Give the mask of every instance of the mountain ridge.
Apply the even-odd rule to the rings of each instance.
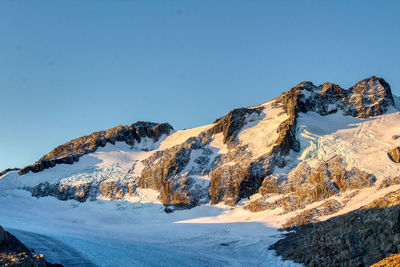
[[[351,95],[347,102],[349,106],[354,108],[346,110],[345,115],[355,116],[365,118],[382,114],[387,110],[388,105],[394,105],[395,101],[391,92],[390,85],[382,78],[373,76],[362,80],[346,90],[333,83],[326,82],[319,86],[315,86],[311,81],[304,81],[277,97],[282,103],[286,109],[286,112],[294,116],[299,112],[303,112],[314,111],[322,115],[327,115],[336,112],[337,108],[329,110],[326,103],[330,101],[336,102],[342,100]],[[18,169],[21,175],[30,171],[37,172],[60,163],[69,164],[78,161],[80,156],[84,154],[94,152],[98,146],[103,146],[107,143],[115,144],[116,141],[123,141],[131,145],[136,141],[140,142],[140,137],[156,137],[156,142],[162,134],[168,135],[173,131],[173,127],[167,123],[159,123],[139,121],[129,126],[117,126],[106,130],[95,132],[85,136],[79,137],[57,147],[49,153],[45,155],[34,164],[21,168],[10,168],[2,172],[14,171]],[[73,151],[66,157],[59,157],[57,150],[61,150],[66,146],[72,143],[81,141],[81,139],[96,139],[89,141],[92,143],[90,148],[83,152]],[[234,127],[229,127],[217,126],[215,132],[219,132],[224,131],[224,143],[229,137],[231,143],[235,137],[229,131],[239,130],[243,125],[234,125]],[[242,108],[234,109],[224,116],[214,121],[216,123],[233,116],[237,117],[236,113],[248,112],[261,105],[257,105],[247,108]],[[319,89],[319,95],[315,101],[307,96],[310,92],[314,93]],[[289,145],[294,150],[298,150],[295,139],[291,141],[287,140],[285,142],[294,143]],[[354,96],[354,94],[365,96],[366,93],[370,93],[367,100],[361,99]],[[307,100],[302,102],[297,99],[299,96]],[[342,109],[346,103],[339,103]],[[369,105],[368,110],[365,110],[365,104]],[[377,92],[379,99],[375,99]],[[239,123],[238,120],[232,124]]]
[[[140,143],[142,138],[152,138],[156,141],[164,134],[168,134],[174,129],[167,123],[156,123],[139,121],[128,126],[124,126],[120,125],[107,130],[95,132],[91,134],[77,138],[57,147],[47,154],[34,164],[18,170],[20,175],[26,174],[30,171],[35,172],[39,172],[48,168],[53,167],[57,164],[72,164],[78,161],[80,157],[88,153],[95,152],[98,147],[103,147],[108,143],[114,144],[118,141],[122,141],[130,145],[134,145],[135,141]]]
[[[363,80],[346,90],[335,84],[327,82],[317,86],[308,81],[302,82],[272,100],[256,106],[235,109],[217,120],[206,129],[180,143],[163,150],[158,150],[141,162],[145,165],[138,177],[128,185],[121,186],[114,184],[99,186],[98,191],[110,191],[115,193],[105,193],[113,198],[117,193],[130,192],[136,187],[149,188],[159,191],[163,205],[181,208],[189,208],[209,201],[213,204],[224,202],[234,206],[240,199],[247,198],[259,191],[267,195],[271,192],[291,193],[286,189],[287,183],[278,182],[272,174],[276,168],[285,168],[290,151],[300,152],[300,142],[297,135],[298,127],[297,122],[299,114],[311,112],[324,116],[340,112],[344,115],[364,119],[384,114],[395,103],[389,84],[382,78],[372,76]],[[163,123],[138,122],[129,126],[119,126],[75,139],[60,146],[44,156],[36,163],[19,170],[19,174],[23,175],[31,171],[35,173],[53,167],[57,164],[72,164],[78,161],[81,156],[95,152],[98,147],[103,147],[108,143],[114,144],[120,140],[131,146],[141,143],[142,139],[149,139],[152,143],[171,135],[174,131],[171,125]],[[248,148],[259,145],[239,141],[238,136],[248,124],[270,120],[280,118],[272,130],[268,132],[272,140],[264,151]],[[36,187],[28,189],[36,196],[52,194],[56,196],[60,192],[68,192],[69,197],[61,196],[60,200],[72,198],[81,201],[95,197],[96,192],[90,192],[91,185],[80,185],[79,188],[67,189],[58,184],[41,184]],[[329,178],[323,178],[320,185],[310,193],[315,195],[312,201],[319,200],[321,196],[328,197],[345,189],[341,181],[332,180],[333,185],[327,185],[324,181]],[[212,151],[212,142],[221,134],[222,146],[226,146],[227,153],[219,155]],[[258,205],[259,200],[247,206],[254,211],[286,205],[287,199],[284,204],[278,202],[273,205]],[[196,169],[186,170],[191,158],[191,153],[202,153],[193,163]],[[297,198],[291,200],[292,204],[300,208],[311,200],[301,200]],[[211,183],[200,184],[197,177],[208,175]],[[364,177],[374,176],[353,168],[352,175],[356,173]],[[365,184],[371,186],[377,178],[372,178]],[[389,156],[396,159],[395,152],[389,152]],[[337,163],[345,160],[337,156]],[[269,109],[273,115],[269,118],[269,113]],[[329,174],[317,174],[325,177]],[[341,162],[338,166],[346,167]]]

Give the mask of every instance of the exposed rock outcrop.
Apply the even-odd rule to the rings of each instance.
[[[44,156],[37,162],[33,165],[22,168],[18,173],[22,175],[28,173],[29,171],[38,172],[48,168],[53,167],[57,164],[72,164],[78,161],[80,157],[88,153],[95,152],[98,147],[103,147],[108,143],[114,144],[118,141],[123,141],[130,145],[134,145],[135,142],[140,143],[142,138],[150,138],[157,142],[161,136],[170,134],[174,129],[167,123],[162,123],[160,124],[148,122],[137,122],[129,126],[119,126],[103,131],[96,132],[89,135],[78,138],[57,147],[52,151]]]
[[[288,112],[292,113],[313,111],[322,115],[327,115],[342,110],[345,115],[362,118],[367,118],[384,114],[390,106],[394,106],[394,101],[390,86],[384,79],[373,76],[357,83],[352,87],[346,90],[335,84],[331,83],[325,83],[319,86],[316,86],[310,82],[302,82],[287,92],[277,98],[289,108]]]
[[[395,176],[397,177],[388,177],[382,181],[382,182],[379,188],[382,189],[382,188],[386,188],[393,185],[397,185],[400,184],[400,176]]]
[[[89,183],[83,183],[76,185],[65,185],[59,182],[53,184],[47,183],[49,182],[45,182],[37,185],[33,187],[25,187],[25,189],[31,192],[33,197],[38,197],[52,196],[57,198],[60,200],[68,200],[73,199],[80,202],[85,202],[88,198],[95,199],[97,194],[96,190],[91,190],[93,186]]]
[[[394,101],[389,84],[383,79],[373,76],[359,82],[348,90],[348,95],[347,100],[348,108],[346,108],[346,113],[352,116],[356,116],[362,118],[366,118],[383,114],[386,112],[389,106],[394,105]]]
[[[388,153],[389,158],[393,161],[397,163],[400,163],[400,147],[397,147],[393,149]]]
[[[289,116],[289,119],[283,123],[279,128],[279,132],[281,132],[280,138],[277,142],[277,145],[285,155],[291,149],[298,152],[299,144],[295,137],[295,133],[296,119],[299,112],[307,112],[312,111],[324,116],[342,110],[343,114],[361,118],[366,118],[383,114],[387,111],[390,106],[394,105],[394,101],[389,84],[384,79],[373,76],[359,82],[347,90],[342,88],[338,85],[331,83],[325,83],[319,86],[315,86],[312,82],[302,82],[277,98],[278,103],[281,103],[283,107]]]
[[[127,179],[126,181],[111,181],[105,180],[101,181],[97,181],[75,184],[64,184],[59,181],[53,184],[45,182],[32,187],[26,187],[23,189],[30,191],[33,197],[42,197],[51,196],[63,201],[68,200],[75,200],[79,202],[84,202],[88,200],[95,200],[98,195],[111,200],[120,200],[126,198],[124,197],[134,195],[137,186],[134,180]]]
[[[103,196],[108,199],[115,200],[125,199],[123,198],[126,196],[130,196],[134,195],[136,187],[135,183],[130,181],[120,182],[108,181],[104,181],[99,184],[98,189],[98,190],[101,194]]]
[[[377,262],[393,254],[400,252],[400,190],[387,194],[362,208],[340,216],[335,217],[323,222],[307,224],[296,228],[296,231],[285,234],[285,238],[280,240],[270,247],[286,260],[290,260],[310,266],[368,266]]]
[[[210,172],[210,184],[209,191],[211,199],[211,203],[215,204],[222,201],[229,205],[233,205],[242,198],[248,197],[257,192],[258,188],[261,186],[263,178],[267,175],[272,173],[275,166],[275,158],[272,156],[267,156],[265,157],[261,157],[256,160],[243,159],[237,158],[236,163],[231,165],[227,164],[216,168]],[[229,157],[224,162],[230,162]]]
[[[0,172],[0,177],[8,173],[9,172],[14,171],[18,171],[21,169],[17,168],[10,168],[6,169]]]
[[[294,217],[290,218],[286,223],[281,226],[286,229],[311,223],[319,222],[320,220],[316,217],[322,216],[326,216],[334,213],[340,210],[343,206],[339,201],[335,200],[330,200],[326,201],[317,207],[310,209],[308,209],[302,212]]]
[[[231,111],[225,116],[216,120],[213,127],[202,134],[201,137],[206,143],[210,141],[210,139],[206,137],[211,137],[216,134],[223,133],[223,142],[229,146],[227,147],[234,147],[237,143],[237,136],[240,131],[246,123],[246,118],[250,115],[255,114],[260,115],[263,108],[238,108],[240,109],[235,109]]]
[[[46,262],[42,254],[37,255],[33,255],[27,247],[23,244],[15,237],[6,231],[0,226],[0,266],[16,266],[29,267],[33,266],[42,267],[63,267],[59,264],[53,264]]]
[[[254,212],[281,207],[287,212],[305,208],[306,205],[326,199],[344,192],[348,190],[360,189],[372,186],[376,180],[375,176],[367,173],[356,168],[348,168],[345,160],[339,156],[335,156],[329,160],[320,162],[317,167],[311,169],[307,164],[303,163],[298,164],[296,168],[287,175],[272,175],[268,176],[264,179],[260,188],[259,193],[264,196],[247,204],[246,207],[250,210]],[[268,202],[268,198],[273,194],[282,194],[284,195],[280,198]]]
[[[256,166],[247,158],[242,155],[243,150],[238,143],[237,136],[240,131],[245,125],[250,115],[258,119],[261,114],[261,108],[255,108],[249,109],[241,108],[230,112],[225,116],[215,121],[214,125],[209,129],[199,134],[199,136],[190,138],[183,143],[163,151],[156,152],[149,158],[143,162],[145,166],[140,177],[137,182],[140,187],[151,188],[160,191],[160,199],[164,205],[172,205],[178,207],[192,207],[197,204],[208,202],[211,196],[211,201],[215,203],[223,199],[228,203],[234,205],[239,198],[240,194],[250,194],[256,192],[257,188],[252,190],[249,188],[254,187],[254,183],[250,182],[246,186],[246,181],[253,180]],[[234,183],[229,183],[230,187],[226,190],[214,185],[225,167],[221,167],[224,162],[240,158],[244,159],[243,168],[238,165],[231,169],[238,172],[237,179]],[[210,149],[208,145],[217,134],[223,134],[223,142],[232,150],[227,155],[219,156]],[[229,194],[219,198],[214,197],[221,192],[213,191],[216,187]],[[197,177],[209,175],[211,182],[202,181]],[[228,176],[231,177],[231,172],[227,171]],[[191,159],[193,164],[188,166]],[[262,180],[258,177],[260,185]]]
[[[370,266],[373,267],[396,267],[400,266],[400,254],[395,254],[378,262]]]
[[[175,146],[166,150],[154,153],[151,157],[142,162],[145,166],[137,183],[140,187],[158,190],[160,194],[159,198],[164,205],[173,205],[177,207],[192,207],[202,201],[207,203],[208,199],[207,189],[209,184],[196,186],[195,176],[200,175],[207,175],[213,165],[212,155],[212,151],[205,146],[198,137],[192,137],[180,145]],[[190,161],[193,157],[193,165],[186,169]]]

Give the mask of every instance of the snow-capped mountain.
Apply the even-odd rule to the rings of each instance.
[[[54,149],[34,164],[21,169],[6,170],[0,174],[0,202],[4,216],[0,216],[0,224],[10,227],[24,215],[3,205],[26,211],[24,204],[35,210],[41,207],[40,215],[50,220],[62,220],[62,214],[53,210],[57,207],[65,209],[67,218],[91,218],[73,224],[74,230],[100,227],[111,234],[138,232],[124,225],[131,220],[138,223],[144,233],[141,242],[151,235],[157,241],[145,243],[152,248],[166,242],[181,242],[194,248],[187,263],[206,265],[213,263],[246,265],[247,259],[255,265],[272,264],[294,264],[289,261],[282,262],[270,251],[264,250],[281,237],[270,228],[305,226],[339,216],[376,202],[387,194],[400,194],[400,144],[400,117],[398,109],[399,99],[392,95],[390,87],[383,79],[372,76],[345,90],[331,82],[317,86],[309,82],[303,82],[274,99],[256,106],[234,109],[225,116],[208,125],[186,130],[176,131],[167,123],[138,122],[129,126],[120,126],[75,139]],[[171,223],[182,222],[199,225],[198,236],[182,231],[177,233],[178,239],[169,236],[164,239],[148,232],[142,224],[163,224],[163,233],[175,228]],[[399,250],[398,246],[396,251],[380,247],[381,253],[366,252],[355,256],[344,255],[339,263],[372,264]],[[222,234],[201,238],[207,232],[213,232],[211,224],[230,224]],[[106,214],[118,221],[118,216],[127,216],[120,232],[113,228]],[[178,263],[180,253],[163,249],[163,255],[169,254],[168,263]],[[276,244],[274,249],[286,259],[308,264],[304,258],[285,255]],[[46,233],[41,227],[28,227],[24,218],[17,229]],[[95,220],[97,203],[106,206],[101,223]],[[196,253],[204,256],[205,247],[211,247],[213,252],[201,262]],[[268,231],[257,226],[247,227],[253,223],[268,225]],[[249,224],[239,231],[232,223]],[[150,265],[154,263],[137,259],[136,264]],[[154,212],[155,207],[163,212],[152,217],[148,212]],[[59,227],[52,223],[53,231],[59,231]],[[258,231],[259,238],[255,238],[254,228]],[[142,211],[133,216],[139,206]],[[294,249],[285,244],[286,251]],[[77,205],[71,211],[69,205]],[[234,251],[238,257],[231,257]]]

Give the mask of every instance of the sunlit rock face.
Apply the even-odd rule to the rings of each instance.
[[[160,198],[163,203],[167,205],[174,205],[178,207],[192,207],[198,204],[210,202],[215,203],[224,200],[234,205],[241,194],[249,188],[243,182],[247,174],[249,179],[254,179],[253,171],[249,166],[252,162],[241,151],[237,135],[251,117],[256,121],[261,115],[261,111],[259,108],[249,109],[241,108],[230,112],[229,114],[215,121],[213,125],[208,129],[200,133],[198,136],[189,138],[183,143],[170,148],[166,150],[155,153],[144,162],[145,167],[138,181],[140,187],[156,189],[160,191]],[[216,180],[222,180],[219,171],[225,162],[231,162],[241,157],[244,168],[238,177],[238,182],[225,189],[221,183],[217,184]],[[228,155],[219,155],[215,153],[213,147],[210,143],[215,139],[216,135],[221,135],[222,142],[229,150]],[[234,171],[241,169],[238,165],[235,165]],[[214,193],[214,189],[220,191]],[[232,174],[227,170],[228,175]],[[226,195],[220,192],[224,191]],[[258,182],[261,182],[260,177]],[[206,179],[200,177],[207,177]]]
[[[303,209],[309,204],[327,199],[331,197],[345,192],[349,190],[354,190],[366,188],[372,186],[376,181],[376,177],[373,175],[355,168],[348,168],[346,162],[343,158],[336,156],[329,160],[320,162],[316,167],[312,169],[306,164],[300,164],[287,175],[274,175],[268,176],[264,179],[259,191],[262,197],[248,203],[246,207],[254,212],[281,207],[286,212],[290,212],[299,209]],[[319,214],[328,215],[337,211],[337,207],[325,211]],[[272,201],[268,200],[272,194],[282,194],[281,197]],[[343,207],[341,203],[336,201],[339,208]]]
[[[373,267],[395,267],[400,265],[400,254],[394,254],[370,266]]]
[[[319,86],[316,86],[310,82],[303,82],[280,96],[281,99],[292,113],[313,111],[322,115],[326,115],[342,110],[345,115],[362,118],[367,118],[383,114],[387,111],[389,107],[394,105],[394,101],[389,84],[384,79],[373,76],[357,83],[352,87],[348,89],[343,89],[338,85],[330,83],[325,83]]]

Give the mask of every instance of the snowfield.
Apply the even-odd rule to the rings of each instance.
[[[321,116],[315,112],[301,113],[298,120],[298,139],[301,143],[301,147],[302,151],[299,160],[304,160],[311,163],[314,159],[325,160],[331,158],[335,155],[342,155],[351,167],[356,167],[367,172],[372,173],[378,178],[377,183],[378,187],[383,179],[390,176],[398,176],[400,173],[400,166],[389,159],[387,152],[399,145],[399,141],[392,138],[392,136],[400,134],[400,116],[398,110],[391,108],[386,114],[367,119],[361,119],[348,116],[344,116],[339,112],[326,116]]]
[[[270,251],[266,249],[282,236],[275,228],[268,225],[268,218],[241,209],[222,206],[202,206],[169,214],[165,213],[162,205],[154,203],[132,203],[125,201],[98,200],[81,203],[74,201],[60,201],[52,197],[33,199],[28,191],[14,190],[0,197],[0,224],[29,246],[35,249],[35,253],[44,253],[50,262],[58,262],[68,266],[136,266],[216,266],[298,266],[290,262],[283,262]],[[37,242],[39,236],[41,243]]]
[[[266,153],[272,150],[273,145],[279,136],[277,130],[280,124],[288,118],[288,116],[285,111],[281,108],[272,107],[275,103],[274,101],[270,101],[255,107],[264,107],[259,117],[256,113],[253,114],[247,117],[247,125],[243,128],[238,136],[241,145],[247,145],[247,149],[252,153],[253,158],[257,158]]]

